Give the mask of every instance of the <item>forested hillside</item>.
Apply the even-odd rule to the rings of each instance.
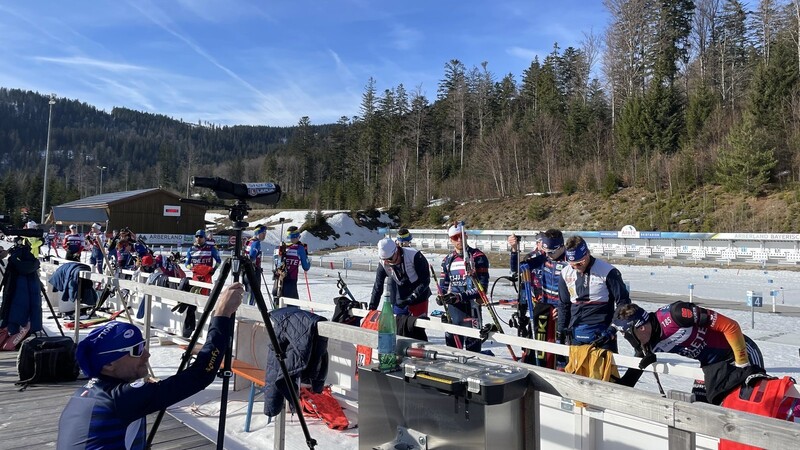
[[[673,229],[679,226],[681,206],[702,194],[703,204],[747,204],[782,193],[787,205],[793,205],[800,173],[800,0],[764,0],[747,4],[737,0],[604,0],[612,18],[603,32],[587,30],[581,46],[562,48],[556,42],[549,56],[534,59],[517,74],[493,73],[490,55],[481,55],[485,61],[467,62],[456,59],[444,62],[442,77],[435,94],[404,85],[379,89],[379,80],[367,79],[359,110],[331,125],[311,126],[314,110],[290,128],[190,124],[172,118],[117,108],[108,113],[73,100],[58,99],[53,108],[50,179],[51,205],[99,191],[100,167],[104,167],[103,191],[162,186],[185,194],[189,175],[217,175],[240,181],[277,181],[287,194],[282,206],[321,209],[353,209],[377,206],[402,206],[408,220],[427,220],[429,215],[421,209],[433,197],[453,200],[520,198],[530,192],[560,192],[570,197],[582,193],[598,202],[614,202],[621,188],[633,188],[654,204],[645,222],[648,228]],[[0,89],[0,149],[3,177],[0,209],[12,210],[25,205],[38,212],[48,118],[48,97],[35,93]],[[714,221],[693,220],[692,228],[715,227]],[[792,227],[793,219],[774,224],[774,228]]]

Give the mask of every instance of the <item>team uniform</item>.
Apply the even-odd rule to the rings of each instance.
[[[89,244],[91,254],[89,263],[97,268],[98,273],[103,274],[104,258],[102,248],[106,245],[104,233],[99,233],[91,232],[86,235],[86,240]]]
[[[712,310],[703,308],[688,302],[677,302],[662,307],[654,312],[661,331],[659,341],[651,343],[652,351],[673,353],[699,361],[702,367],[721,361],[734,361],[739,364],[749,363],[763,368],[763,358],[757,345],[749,338],[741,333],[741,329],[737,322]]]
[[[197,355],[193,364],[186,370],[157,382],[152,382],[141,379],[128,383],[103,375],[91,379],[71,397],[60,418],[57,448],[62,450],[73,449],[116,449],[137,450],[146,448],[146,415],[166,408],[202,390],[215,379],[226,348],[233,324],[230,317],[215,317],[211,320],[205,344]]]
[[[568,265],[562,268],[559,283],[559,297],[557,331],[567,338],[571,344],[590,344],[610,327],[616,306],[630,304],[629,294],[618,269],[605,261],[591,257],[584,272],[580,272]],[[617,341],[614,339],[606,343],[601,347],[617,352]]]
[[[386,262],[379,264],[376,270],[376,276],[369,305],[369,310],[376,310],[384,290],[384,281],[389,277],[390,300],[395,315],[409,315],[417,317],[428,313],[428,300],[431,294],[430,287],[430,280],[429,263],[423,254],[415,249],[397,246],[397,251],[402,252],[400,264],[390,264]]]
[[[478,289],[474,284],[473,279],[480,283],[484,291],[488,290],[489,278],[489,261],[485,254],[477,249],[467,247],[467,258],[474,263],[474,278],[469,274],[463,257],[456,251],[452,251],[443,259],[439,284],[440,292],[458,294],[458,302],[446,305],[450,319],[453,324],[479,329],[482,327],[482,317],[480,307],[478,303],[480,296]],[[481,352],[481,339],[457,336],[445,332],[447,346],[462,348],[458,341],[463,340],[463,349],[476,352]]]
[[[299,298],[297,283],[300,266],[305,271],[310,270],[310,263],[305,245],[299,242],[281,248],[279,255],[281,259],[281,264],[285,272],[280,295],[274,290],[273,295],[282,297]]]
[[[560,303],[559,288],[562,270],[568,266],[563,254],[555,259],[550,258],[543,251],[533,251],[521,264],[530,268],[533,298],[524,298],[518,306],[520,314],[524,314],[526,309],[530,316],[532,337],[541,341],[555,342],[556,320],[554,316]],[[545,367],[555,368],[555,355],[530,350],[526,350],[523,357],[523,361]],[[518,252],[511,252],[510,263],[512,271],[516,271],[518,259]],[[523,288],[519,292],[523,294]]]
[[[76,261],[80,261],[81,252],[83,251],[84,238],[85,237],[77,233],[73,233],[66,235],[62,246],[66,249],[66,259]]]

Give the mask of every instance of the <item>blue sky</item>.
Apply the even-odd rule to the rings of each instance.
[[[335,122],[339,117],[357,115],[362,94],[370,76],[376,79],[378,91],[404,84],[409,93],[419,86],[430,101],[434,98],[447,61],[458,58],[469,68],[488,60],[488,68],[498,78],[512,72],[518,82],[535,55],[547,55],[556,41],[560,47],[577,46],[589,30],[601,35],[609,20],[600,0],[553,0],[370,1],[366,0],[314,1],[217,0],[129,1],[32,1],[0,2],[0,86],[32,90],[83,101],[108,111],[116,105],[166,115],[189,122],[206,121],[218,124],[293,125],[304,115],[315,124]]]

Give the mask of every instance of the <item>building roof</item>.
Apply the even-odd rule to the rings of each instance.
[[[107,193],[84,198],[59,205],[60,207],[65,208],[94,207],[103,207],[152,193],[161,190],[158,188],[150,188],[148,189],[142,189],[138,190]],[[166,191],[169,195],[174,195]]]
[[[109,220],[106,209],[103,207],[98,208],[82,207],[73,207],[55,206],[53,209],[53,215],[56,221],[66,224],[69,223],[91,223],[95,222],[100,223],[104,223]]]

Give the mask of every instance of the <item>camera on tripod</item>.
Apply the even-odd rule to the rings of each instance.
[[[234,183],[219,177],[192,177],[191,185],[200,188],[208,188],[213,190],[219,199],[250,201],[266,205],[272,205],[277,204],[280,199],[282,192],[278,184],[269,182],[263,183]]]
[[[9,217],[0,214],[0,235],[7,236],[29,237],[36,238],[43,238],[45,234],[46,234],[44,230],[36,229],[19,229],[11,227],[11,222]]]

